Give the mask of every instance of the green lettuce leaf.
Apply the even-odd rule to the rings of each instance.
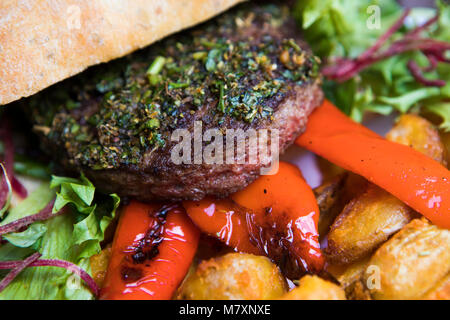
[[[425,107],[426,111],[433,113],[439,116],[442,120],[441,125],[440,123],[440,128],[445,131],[450,131],[450,102],[439,102],[432,104],[428,105]]]
[[[55,188],[60,187],[60,191],[57,192],[57,196],[53,210],[55,212],[61,210],[61,208],[70,203],[74,205],[79,212],[86,213],[91,213],[91,208],[90,206],[94,198],[95,188],[91,182],[82,174],[79,180],[72,178],[53,176],[50,184],[50,188]]]
[[[313,49],[315,53],[322,57],[337,56],[342,56],[355,57],[367,48],[378,38],[401,13],[399,5],[394,0],[362,0],[358,1],[348,0],[325,0],[321,1],[311,0],[298,0],[294,8],[294,15],[302,29],[305,30],[304,35]],[[369,16],[366,9],[372,5],[376,5],[383,9],[380,11],[382,19],[381,28],[368,28],[366,24]]]
[[[97,192],[92,184],[83,174],[79,179],[53,176],[51,183],[44,183],[16,207],[12,209],[1,225],[40,211],[55,195],[57,189],[54,211],[58,211],[64,206],[65,213],[55,216],[45,221],[33,223],[23,232],[6,234],[3,238],[9,242],[0,246],[0,261],[22,259],[38,250],[42,255],[42,259],[60,259],[75,263],[90,273],[89,257],[100,252],[101,248],[100,244],[104,239],[105,230],[114,218],[120,201],[118,195],[104,195]],[[94,299],[92,294],[81,279],[67,270],[55,267],[30,267],[21,272],[7,288],[0,293],[0,299]],[[6,275],[3,270],[0,277]]]
[[[403,53],[389,58],[372,65],[362,71],[355,77],[343,83],[325,80],[323,86],[326,97],[347,114],[357,121],[361,121],[365,112],[371,112],[387,115],[395,111],[403,113],[413,110],[431,113],[441,119],[440,128],[446,131],[450,131],[448,123],[448,110],[444,101],[448,101],[450,88],[450,82],[443,88],[434,88],[425,87],[414,79],[407,67],[408,61],[413,60],[421,67],[428,67],[428,60],[420,51]],[[335,57],[355,58],[374,43],[392,24],[402,14],[402,9],[395,0],[363,0],[359,1],[345,0],[326,0],[322,1],[308,0],[297,0],[293,13],[303,31],[303,35],[316,53],[325,61]],[[450,7],[442,1],[437,1],[437,6],[441,13],[437,25],[430,29],[428,36],[434,39],[450,42]],[[416,25],[418,21],[431,17],[437,12],[430,8],[414,8],[410,14],[406,27],[402,27],[393,37],[398,38]],[[450,64],[439,63],[436,70],[426,73],[426,78],[449,80]],[[367,28],[367,22],[373,12],[366,10],[373,5],[378,6],[380,10],[380,28]]]
[[[44,180],[50,180],[51,174],[50,176],[50,171],[49,166],[33,160],[25,156],[16,154],[14,158],[14,173],[19,174]]]
[[[54,198],[55,194],[51,189],[50,191],[49,183],[43,182],[39,187],[30,194],[18,205],[9,210],[8,215],[0,222],[0,226],[7,224],[30,215],[36,214],[41,210]]]
[[[7,288],[0,293],[0,299],[6,300],[15,299],[23,299],[38,300],[45,299],[65,299],[64,288],[65,284],[64,279],[69,277],[69,273],[64,269],[55,267],[30,267],[21,272]],[[73,214],[67,214],[54,217],[44,222],[47,230],[43,237],[40,250],[37,250],[42,254],[42,258],[51,259],[60,259],[73,261],[73,251],[71,247],[71,237],[73,225]],[[81,290],[85,291],[84,287],[80,286]],[[0,252],[4,249],[2,245]],[[91,298],[87,295],[86,298]]]
[[[47,230],[46,226],[42,223],[32,223],[26,230],[22,232],[16,232],[3,235],[3,238],[15,246],[23,248],[30,247],[37,243]]]
[[[78,255],[78,258],[82,258],[89,257],[100,252],[101,249],[100,244],[104,239],[104,235],[105,231],[115,216],[116,210],[120,203],[120,199],[117,195],[112,194],[109,199],[103,199],[103,201],[98,201],[98,205],[94,205],[91,212],[83,219],[75,224],[72,238],[72,242],[80,248]]]

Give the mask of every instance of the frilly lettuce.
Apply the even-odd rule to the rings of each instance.
[[[82,175],[79,179],[53,176],[50,183],[45,182],[17,206],[11,209],[0,225],[6,224],[37,212],[56,196],[54,211],[65,210],[64,214],[53,217],[47,220],[34,223],[28,227],[25,231],[7,234],[2,237],[7,243],[0,245],[0,261],[23,259],[23,258],[38,250],[44,259],[57,259],[66,260],[77,264],[90,273],[89,257],[101,251],[100,243],[104,238],[105,230],[114,218],[120,200],[116,194],[106,195],[98,193],[90,181]],[[20,273],[8,287],[0,293],[0,299],[92,299],[93,295],[78,277],[65,269],[53,267],[30,267]],[[6,274],[3,270],[0,277]]]
[[[433,87],[425,87],[416,81],[407,68],[408,60],[414,60],[421,67],[429,65],[426,57],[418,51],[400,54],[374,64],[360,72],[357,76],[342,83],[326,80],[323,87],[327,97],[341,109],[357,121],[361,121],[364,113],[368,111],[386,115],[394,111],[405,112],[414,110],[433,114],[442,119],[440,126],[443,130],[450,131],[450,107],[448,103],[450,96],[450,84],[448,77],[450,70],[449,64],[439,63],[435,70],[426,74],[428,79],[442,79],[447,80],[447,85],[441,88]],[[393,0],[363,0],[359,1],[345,0],[326,0],[322,1],[308,0],[298,0],[294,9],[294,14],[302,30],[304,36],[316,54],[326,61],[334,57],[355,58],[374,43],[379,36],[385,32],[402,13],[401,7]],[[450,6],[441,1],[437,1],[437,5],[441,13],[438,23],[430,29],[429,38],[450,42]],[[432,17],[436,10],[428,8],[414,8],[402,29],[394,35],[395,39],[416,25],[417,21]],[[372,13],[368,8],[373,5],[379,6],[381,15],[380,28],[368,28],[366,24]]]

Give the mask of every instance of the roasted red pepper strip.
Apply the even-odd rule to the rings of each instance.
[[[282,239],[288,250],[297,260],[306,271],[319,272],[323,266],[323,260],[318,239],[318,225],[319,211],[315,196],[303,177],[300,170],[295,166],[285,162],[280,162],[278,172],[273,175],[262,175],[254,182],[244,189],[232,195],[232,199],[243,207],[249,208],[258,214],[255,222],[264,228],[275,228],[278,232],[287,233],[287,237]]]
[[[283,259],[283,255],[288,255],[295,261],[297,270],[312,272],[319,272],[323,266],[323,260],[318,240],[317,224],[319,212],[316,201],[311,189],[304,180],[299,169],[287,163],[281,162],[277,174],[262,176],[243,190],[232,195],[230,200],[219,200],[207,199],[199,202],[185,201],[183,205],[191,219],[205,232],[218,238],[239,251],[260,254],[265,254],[276,261]],[[290,270],[287,272],[292,272],[293,266],[289,265]]]
[[[309,118],[306,131],[296,140],[297,144],[348,170],[360,175],[389,192],[429,219],[438,226],[450,229],[450,171],[434,160],[407,146],[385,140],[365,127],[356,123],[347,117],[329,102],[325,101],[320,107],[315,110]]]
[[[216,199],[209,197],[198,201],[184,201],[183,205],[189,216],[199,229],[203,232],[218,239],[227,245],[240,252],[250,253],[260,255],[264,253],[250,242],[249,230],[247,224],[247,216],[252,212],[240,206],[230,199]]]
[[[112,247],[112,253],[108,268],[104,286],[101,292],[101,299],[122,300],[130,299],[137,300],[156,300],[171,299],[175,291],[187,273],[197,248],[199,236],[199,232],[185,213],[183,208],[176,206],[171,207],[154,204],[146,204],[134,201],[125,207],[121,214]]]

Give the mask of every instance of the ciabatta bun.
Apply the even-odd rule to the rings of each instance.
[[[238,3],[243,0],[1,0],[0,5],[0,105],[31,95],[57,82],[76,74],[93,65],[123,56],[135,50],[146,46],[170,34],[204,21]]]

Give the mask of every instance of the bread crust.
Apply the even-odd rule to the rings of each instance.
[[[238,3],[244,0],[71,0],[2,0],[0,4],[0,105],[31,95],[55,83],[78,73],[90,66],[117,58],[150,44],[170,34],[204,21]]]

